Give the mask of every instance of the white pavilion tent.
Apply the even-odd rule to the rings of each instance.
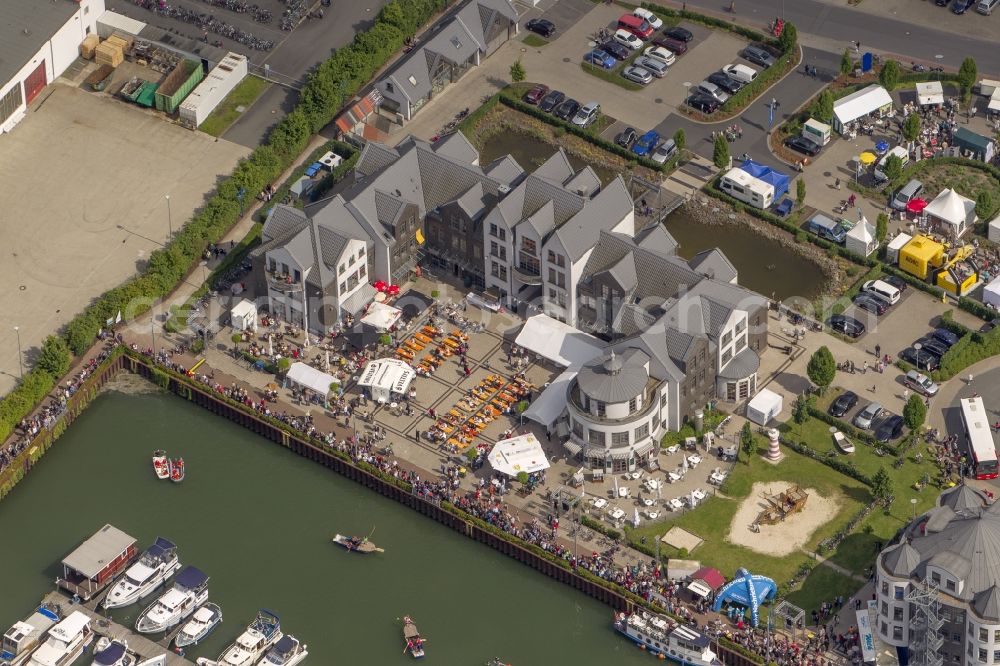
[[[876,112],[881,114],[892,108],[892,99],[888,92],[881,86],[876,83],[834,102],[834,129],[842,134],[848,124]]]
[[[366,323],[381,331],[389,330],[402,316],[402,311],[392,306],[377,301],[372,303],[370,309],[361,319],[361,323]]]
[[[391,402],[394,394],[401,396],[405,394],[416,375],[414,368],[402,360],[391,358],[384,358],[370,361],[365,367],[358,382],[359,387],[367,388],[373,400],[382,403]]]
[[[577,374],[577,369],[567,369],[550,382],[533,401],[524,413],[524,418],[548,427],[552,425],[565,410],[567,402],[567,393],[570,384]]]
[[[286,379],[291,383],[305,389],[313,391],[325,397],[330,391],[330,384],[338,382],[337,378],[314,368],[302,362],[296,362],[291,365],[286,375]]]
[[[996,308],[1000,308],[1000,275],[984,287],[982,298],[984,304]]]
[[[251,301],[247,299],[243,299],[233,307],[230,312],[230,321],[233,329],[241,331],[257,331],[257,309],[255,304]]]
[[[876,250],[878,245],[875,236],[875,231],[866,218],[863,217],[852,229],[847,232],[845,239],[845,247],[846,249],[862,256],[868,256]]]
[[[918,102],[920,106],[937,105],[942,105],[944,101],[943,87],[940,81],[933,81],[929,82],[919,82],[915,84]]]
[[[488,454],[488,459],[493,469],[509,476],[515,477],[522,472],[531,473],[547,469],[550,465],[538,440],[532,433],[499,441]]]
[[[602,354],[604,344],[600,340],[569,325],[543,314],[528,318],[515,340],[515,344],[563,367],[578,366]]]
[[[975,202],[970,199],[959,194],[950,188],[945,188],[939,195],[924,208],[923,214],[931,219],[932,225],[940,226],[954,238],[958,238],[979,220],[975,213]]]
[[[748,402],[746,410],[746,418],[751,421],[759,425],[765,425],[781,413],[783,402],[782,396],[766,388],[761,390]]]

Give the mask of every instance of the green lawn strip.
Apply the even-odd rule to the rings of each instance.
[[[838,572],[820,562],[811,572],[800,589],[793,591],[787,595],[787,600],[803,609],[808,614],[813,610],[819,610],[821,603],[825,601],[833,601],[837,595],[841,595],[847,598],[851,596],[862,586],[861,582]],[[808,615],[805,623],[811,622]]]
[[[247,108],[272,85],[269,81],[250,75],[234,88],[202,124],[199,129],[203,132],[216,137],[221,136],[238,118],[243,113],[237,110],[237,106]]]
[[[530,33],[522,40],[525,45],[531,47],[543,47],[550,43],[549,41],[539,35],[535,33]]]
[[[584,71],[597,77],[630,91],[637,91],[642,90],[644,86],[631,81],[623,77],[621,73],[624,66],[617,66],[611,69],[607,69],[592,64],[588,62],[581,62],[581,66]]]

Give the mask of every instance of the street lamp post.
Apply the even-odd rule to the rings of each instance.
[[[18,355],[19,375],[22,381],[23,379],[23,366],[21,345],[20,341],[19,332],[19,326],[14,326],[15,331],[17,339]]]
[[[167,206],[168,218],[168,241],[172,236],[172,224],[171,213],[170,200],[171,198],[169,194],[166,194],[165,197]]]
[[[918,500],[915,498],[911,498],[910,502],[912,507],[912,519],[916,520],[915,519],[915,515],[916,507]]]

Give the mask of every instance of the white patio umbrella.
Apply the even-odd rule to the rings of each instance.
[[[690,504],[693,509],[696,505],[696,500],[695,495],[693,490],[691,491],[690,500]]]
[[[325,372],[329,372],[330,367],[330,363],[329,352],[328,349],[325,353]]]
[[[273,346],[272,335],[268,333],[268,353],[269,357],[273,357],[274,355]]]
[[[633,526],[637,529],[640,523],[640,517],[638,508],[637,507],[634,509],[633,522]]]
[[[614,476],[614,494],[616,498],[618,497],[619,493],[619,488],[617,476]]]
[[[688,470],[689,466],[688,459],[686,455],[682,455],[682,468],[685,473]]]

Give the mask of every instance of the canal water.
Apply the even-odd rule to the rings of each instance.
[[[98,398],[57,443],[26,480],[0,504],[0,623],[4,629],[25,615],[53,585],[63,556],[108,521],[139,539],[143,547],[158,535],[176,541],[182,564],[195,565],[210,575],[210,599],[221,605],[225,621],[205,642],[187,654],[215,659],[262,606],[282,617],[283,629],[309,645],[307,665],[407,663],[399,618],[410,613],[427,639],[427,661],[448,666],[475,666],[496,655],[517,666],[549,664],[650,664],[652,660],[610,628],[611,609],[395,503],[172,395],[110,391]],[[149,454],[158,447],[185,458],[189,473],[181,486],[154,479]],[[373,540],[387,552],[368,557],[348,553],[328,541],[334,532],[367,534],[374,528]],[[128,625],[155,596],[113,613],[114,618]]]
[[[532,173],[556,152],[556,148],[532,135],[516,131],[498,134],[491,137],[485,142],[480,154],[480,163],[486,165],[498,158],[510,154],[522,168]],[[611,183],[617,174],[615,170],[602,165],[590,164],[603,184]],[[589,164],[571,152],[566,154],[573,169],[578,170]]]

